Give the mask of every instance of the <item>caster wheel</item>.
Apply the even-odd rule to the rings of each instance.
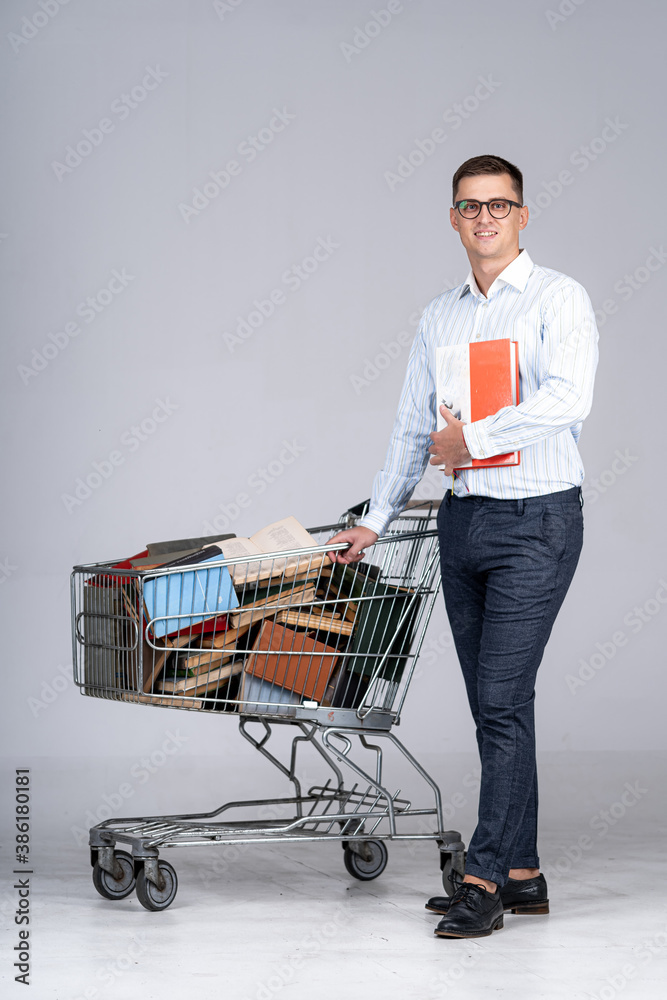
[[[339,822],[341,835],[353,839],[360,839],[363,837],[364,829],[364,823],[357,820],[348,820]],[[341,847],[345,850],[348,844],[348,840],[341,840]]]
[[[459,856],[455,858],[451,853],[443,853],[444,863],[442,870],[442,877],[443,887],[449,896],[454,895],[457,886],[452,881],[452,872],[455,870],[462,880],[465,868],[465,851],[463,857],[463,870],[459,870],[460,860]]]
[[[97,891],[104,897],[108,899],[122,899],[130,895],[135,888],[134,861],[129,853],[122,851],[115,851],[115,859],[122,869],[122,874],[120,878],[116,879],[96,862],[92,872],[93,883]]]
[[[347,843],[344,848],[344,864],[349,874],[358,879],[364,881],[375,879],[384,871],[388,858],[387,849],[383,841],[375,840],[368,840],[363,842],[370,851],[370,859],[366,860],[352,851]]]
[[[168,862],[159,860],[159,871],[164,880],[164,886],[162,890],[147,878],[143,869],[139,872],[136,882],[136,893],[140,903],[148,910],[155,911],[166,909],[174,900],[178,886],[178,882],[175,870]]]

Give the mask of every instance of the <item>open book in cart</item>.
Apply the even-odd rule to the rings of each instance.
[[[195,552],[163,563],[160,568],[171,572],[143,579],[143,598],[145,614],[153,637],[173,636],[230,611],[229,621],[223,625],[238,628],[248,620],[248,609],[268,602],[271,597],[279,604],[281,587],[288,578],[297,583],[318,568],[325,559],[326,555],[302,556],[293,551],[317,546],[317,541],[292,515],[268,526],[249,538],[227,536],[216,544],[207,545]],[[236,560],[228,566],[214,565],[227,560]],[[294,596],[305,593],[306,588],[302,587],[300,592],[296,587]],[[178,566],[189,567],[181,572],[172,572]],[[275,555],[282,552],[290,552],[287,556]]]

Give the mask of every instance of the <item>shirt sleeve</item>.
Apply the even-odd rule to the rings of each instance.
[[[598,359],[598,335],[593,308],[589,298],[583,287],[572,281],[556,291],[545,307],[543,317],[543,337],[552,347],[544,372],[540,376],[538,389],[517,405],[503,408],[492,416],[466,425],[463,432],[471,457],[481,459],[525,448],[580,423],[589,413],[592,403],[594,377]]]
[[[411,349],[404,383],[383,469],[374,478],[369,512],[358,522],[360,526],[368,527],[379,535],[384,534],[390,521],[402,511],[422,477],[429,458],[428,449],[431,444],[429,436],[436,428],[436,392],[426,335],[426,322],[424,313]]]

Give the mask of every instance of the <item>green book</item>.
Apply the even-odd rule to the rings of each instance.
[[[394,586],[376,583],[371,592],[364,594],[364,599],[359,601],[354,631],[345,664],[348,670],[369,677],[373,674],[385,654],[389,654],[383,662],[379,676],[388,681],[396,683],[400,681],[412,643],[420,605],[420,598],[415,594]]]
[[[337,564],[332,572],[330,586],[323,599],[336,601],[326,607],[329,612],[346,612],[350,603],[356,605],[353,633],[343,667],[352,672],[370,678],[385,653],[389,654],[382,666],[380,676],[386,680],[396,682],[400,680],[412,643],[416,623],[418,618],[421,600],[415,593],[403,588],[380,581],[381,569],[371,564],[358,563],[354,566]]]

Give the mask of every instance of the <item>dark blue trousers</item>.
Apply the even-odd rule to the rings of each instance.
[[[536,674],[553,625],[575,571],[583,540],[583,520],[579,488],[520,500],[501,500],[471,495],[461,499],[448,492],[438,514],[442,583],[445,602],[475,724],[482,771],[477,825],[469,845],[465,872],[504,885],[512,868],[538,868],[537,837],[538,790],[535,751],[534,704]]]

